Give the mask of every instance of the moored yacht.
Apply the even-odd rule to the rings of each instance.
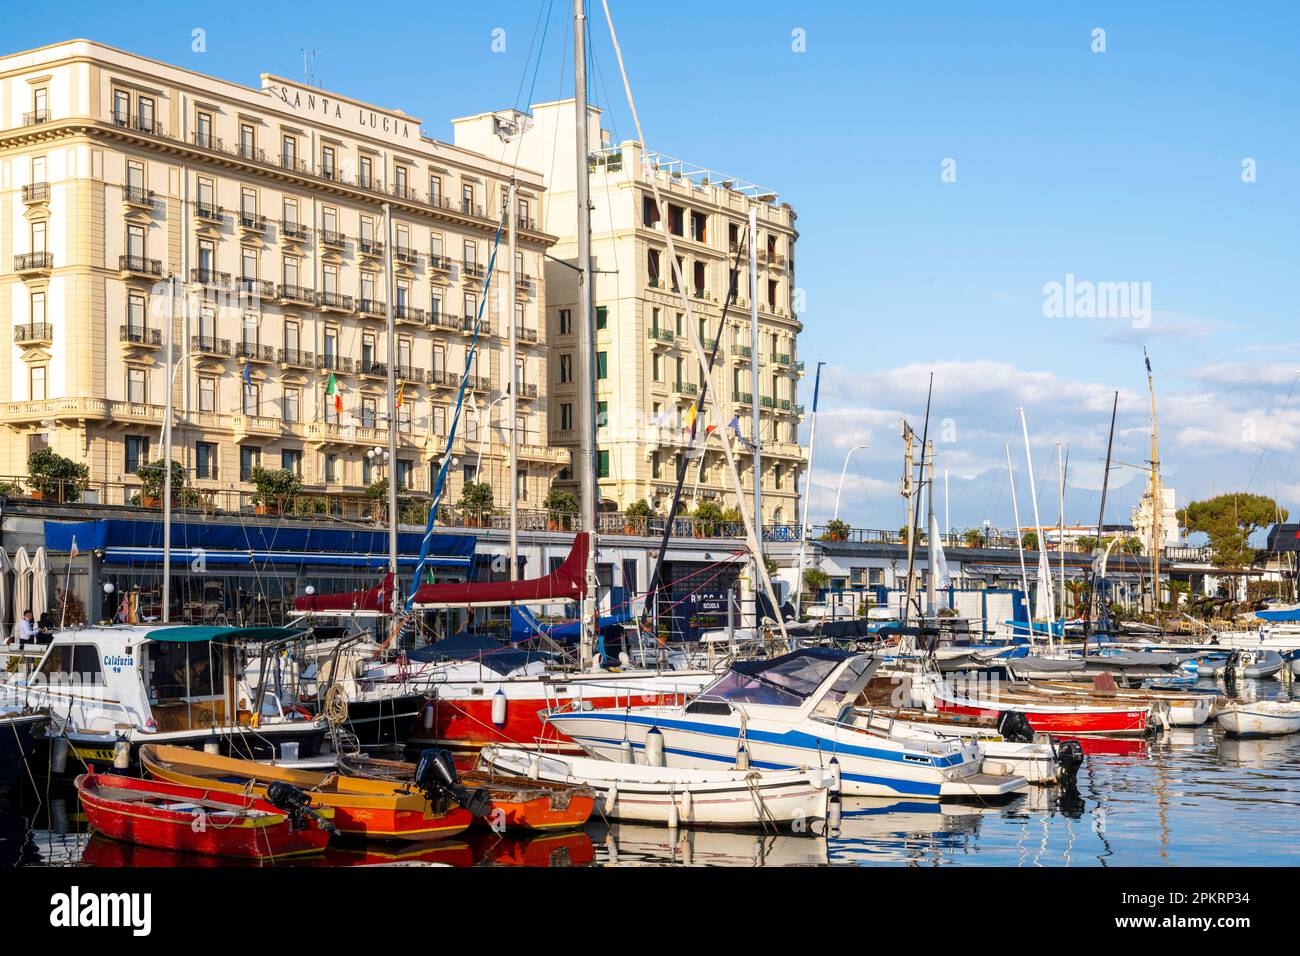
[[[630,754],[636,762],[681,767],[736,765],[767,769],[811,767],[839,769],[842,792],[847,795],[986,800],[1015,794],[1029,785],[1023,777],[982,772],[984,754],[970,741],[901,739],[844,720],[879,663],[872,656],[822,648],[805,648],[768,660],[738,662],[688,704],[674,707],[636,707],[584,710],[546,715],[549,722],[593,755],[619,761]]]
[[[282,703],[272,691],[251,692],[241,666],[241,649],[250,642],[282,639],[293,633],[281,628],[162,626],[99,626],[56,632],[35,671],[0,685],[0,704],[49,709],[51,739],[66,738],[75,760],[68,763],[69,771],[82,761],[112,762],[119,767],[135,763],[137,749],[148,742],[200,747],[216,744],[221,752],[259,757],[308,757],[317,755],[326,730],[325,721]]]

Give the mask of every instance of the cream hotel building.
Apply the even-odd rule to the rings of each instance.
[[[365,453],[387,443],[384,203],[392,205],[397,375],[403,401],[398,416],[397,481],[416,492],[428,492],[442,454],[491,248],[505,202],[508,169],[482,155],[422,136],[419,119],[265,74],[257,90],[79,40],[0,58],[0,332],[11,354],[0,366],[0,474],[23,477],[29,451],[46,445],[91,467],[90,499],[113,504],[131,500],[137,466],[161,457],[168,315],[173,350],[174,452],[194,486],[246,504],[252,467],[290,468],[315,494],[355,498],[385,473]],[[498,259],[476,361],[469,371],[468,413],[459,432],[447,501],[458,499],[464,480],[486,479],[506,499],[506,321],[518,328],[518,475],[523,507],[537,507],[570,455],[548,445],[546,333],[542,254],[555,240],[538,228],[542,178],[526,171],[518,174],[517,289],[508,290],[504,245]],[[331,374],[343,399],[341,416],[325,393]]]

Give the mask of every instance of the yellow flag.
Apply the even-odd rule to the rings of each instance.
[[[401,408],[403,406],[404,398],[404,384],[398,387],[396,397],[396,401],[395,403],[397,408]]]
[[[688,410],[686,417],[686,423],[684,427],[687,429],[693,428],[696,417],[696,404],[692,403]]]

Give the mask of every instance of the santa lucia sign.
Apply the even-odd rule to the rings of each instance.
[[[262,89],[276,100],[277,104],[300,116],[306,122],[322,122],[347,133],[385,139],[394,144],[410,144],[418,141],[421,123],[418,119],[402,114],[382,110],[312,87],[307,87],[267,74],[262,74]]]

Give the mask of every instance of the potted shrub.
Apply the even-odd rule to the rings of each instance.
[[[471,527],[480,527],[486,515],[492,511],[493,505],[493,492],[491,486],[486,482],[467,482],[464,487],[460,501],[460,507],[466,516],[466,526]]]
[[[552,487],[544,501],[543,505],[547,513],[547,524],[548,530],[572,530],[578,507],[575,496],[569,491]]]
[[[272,515],[279,514],[282,508],[292,508],[294,502],[301,490],[303,483],[300,477],[288,469],[266,469],[259,466],[252,470],[250,477],[257,491],[252,499],[257,515]]]
[[[698,505],[693,515],[694,521],[694,533],[696,537],[711,537],[717,535],[725,518],[723,510],[715,501],[705,500]]]
[[[967,548],[981,548],[985,546],[985,537],[984,532],[979,529],[972,528],[965,531],[963,535],[963,542]]]
[[[654,516],[654,511],[645,499],[640,499],[631,503],[625,510],[625,517],[627,521],[625,528],[625,534],[647,534],[648,519]]]
[[[81,491],[87,484],[89,477],[89,469],[87,465],[72,460],[58,454],[51,449],[43,448],[30,453],[28,460],[28,486],[34,500],[50,500],[62,502],[74,502],[79,500]]]
[[[365,494],[367,499],[372,502],[371,513],[373,520],[378,521],[385,520],[387,515],[388,481],[387,477],[382,477],[371,483],[367,488]],[[402,493],[406,488],[398,487],[398,513],[400,521],[404,512],[411,503],[410,497]]]
[[[851,529],[849,524],[839,519],[832,519],[826,526],[822,539],[827,541],[838,542],[847,541]]]

